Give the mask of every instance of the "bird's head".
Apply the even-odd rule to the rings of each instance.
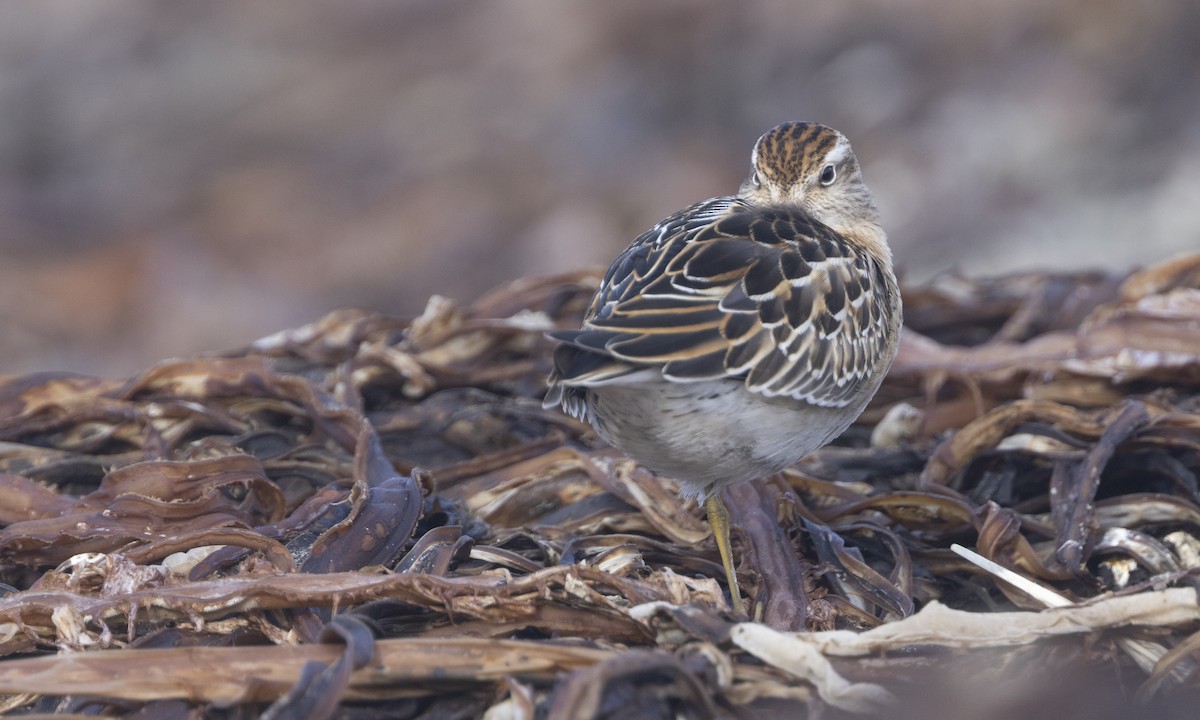
[[[838,131],[818,123],[790,122],[775,127],[759,138],[752,153],[752,175],[742,186],[739,195],[747,203],[758,206],[799,206],[813,217],[837,231],[849,235],[879,232],[879,216],[873,196],[864,183],[858,161],[847,139]]]

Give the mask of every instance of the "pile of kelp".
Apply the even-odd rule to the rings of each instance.
[[[542,405],[552,328],[576,325],[597,284],[593,273],[519,281],[464,307],[438,297],[411,323],[363,311],[342,311],[222,356],[165,362],[127,381],[48,373],[2,380],[0,398],[0,713],[138,717],[409,718],[1010,717],[1186,717],[1200,698],[1200,583],[1200,258],[1198,254],[1125,276],[1032,274],[979,281],[950,277],[906,292],[906,334],[890,378],[858,426],[792,471],[728,490],[741,583],[756,608],[750,622],[730,616],[715,546],[697,507],[677,501],[673,486],[603,445],[588,428]],[[1003,580],[951,548],[962,545],[1015,574]]]

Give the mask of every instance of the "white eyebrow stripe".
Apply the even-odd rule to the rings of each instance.
[[[837,145],[826,154],[825,159],[826,162],[836,164],[841,162],[850,154],[851,148],[849,142],[844,138],[838,138]]]

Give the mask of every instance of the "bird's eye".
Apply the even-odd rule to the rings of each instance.
[[[752,184],[756,187],[761,187],[761,182],[759,174],[755,169],[751,176],[751,180]]]
[[[836,179],[837,174],[835,166],[831,164],[824,166],[820,174],[819,179],[820,184],[824,186],[830,186]]]

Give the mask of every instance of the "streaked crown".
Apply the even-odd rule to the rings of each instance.
[[[776,185],[784,188],[808,182],[819,177],[821,170],[828,164],[836,165],[853,156],[848,140],[838,131],[820,124],[805,122],[789,122],[778,126],[761,136],[755,145],[752,162],[760,183],[766,185]]]

